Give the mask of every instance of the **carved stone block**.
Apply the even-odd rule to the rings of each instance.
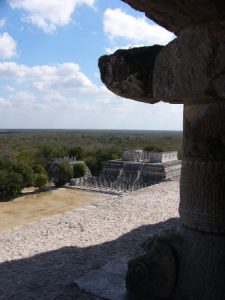
[[[167,244],[159,241],[155,241],[149,253],[129,262],[127,276],[126,280],[129,298],[137,300],[142,299],[149,299],[162,300],[171,299],[172,293],[174,289],[176,282],[176,260],[174,252],[172,248]]]
[[[150,103],[154,103],[159,101],[159,99],[153,99],[152,85],[153,79],[154,66],[156,58],[162,46],[155,45],[157,46],[147,47],[134,48],[127,50],[119,50],[114,53],[115,54],[102,56],[99,60],[99,67],[101,75],[101,79],[106,86],[110,90],[117,95],[127,98],[144,102]]]
[[[225,233],[225,190],[225,163],[213,161],[183,161],[181,180],[180,188],[181,190],[181,200],[179,210],[181,218],[181,222],[187,227],[206,232],[215,233]]]

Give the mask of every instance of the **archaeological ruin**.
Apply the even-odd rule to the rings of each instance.
[[[117,51],[111,55],[99,58],[99,66],[102,80],[109,90],[122,97],[153,104],[160,101],[184,104],[184,135],[183,142],[184,158],[182,165],[180,188],[180,204],[179,208],[180,220],[178,227],[165,230],[149,238],[148,249],[140,256],[130,261],[126,281],[128,299],[175,300],[225,300],[225,294],[225,146],[225,30],[225,1],[215,0],[141,0],[122,0],[137,10],[144,12],[146,16],[175,34],[176,38],[166,46],[143,47]]]
[[[104,166],[98,177],[92,176],[89,171],[83,178],[72,178],[67,186],[82,189],[84,189],[120,195],[124,195],[124,192],[130,192],[144,188],[151,185],[170,180],[180,180],[181,165],[181,161],[179,160],[177,151],[169,152],[152,152],[141,150],[132,150],[130,151],[124,151],[121,159],[109,160]]]
[[[174,180],[179,179],[180,175],[181,163],[178,159],[177,151],[171,152],[149,152],[141,150],[134,150],[132,151],[124,151],[122,159],[108,161],[104,167],[100,175],[100,178],[103,178],[112,182],[119,182],[127,184],[139,184],[142,186],[148,186],[167,180]]]

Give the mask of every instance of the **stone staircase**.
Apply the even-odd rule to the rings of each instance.
[[[103,169],[99,177],[102,180],[107,180],[111,182],[115,182],[119,184],[139,184],[147,186],[167,180],[178,180],[180,177],[181,165],[181,161],[174,161],[163,163],[158,163],[136,162],[117,160],[112,160],[107,163]]]

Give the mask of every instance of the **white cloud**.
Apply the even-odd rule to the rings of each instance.
[[[14,62],[0,62],[0,80],[6,80],[10,83],[3,88],[10,93],[11,100],[18,98],[20,99],[25,98],[27,103],[35,103],[34,98],[30,101],[32,93],[37,100],[44,101],[46,104],[51,102],[54,107],[54,103],[63,103],[66,105],[73,102],[73,100],[85,101],[89,101],[97,98],[100,99],[103,98],[114,97],[104,86],[99,87],[92,83],[90,79],[82,73],[78,64],[72,63],[65,63],[54,65],[43,65],[31,67],[30,66],[18,64]],[[19,88],[22,87],[27,94],[23,94],[21,89],[20,94],[13,92]],[[71,99],[68,101],[63,101],[66,99]],[[13,88],[15,84],[17,88]],[[29,92],[29,98],[27,92]]]
[[[6,22],[6,20],[4,19],[0,19],[0,28],[3,28],[5,26]]]
[[[0,34],[0,58],[6,59],[11,58],[15,56],[16,56],[16,51],[17,45],[14,39],[6,32],[2,34]]]
[[[24,82],[34,88],[40,91],[53,90],[69,91],[70,92],[74,90],[84,93],[90,90],[90,88],[93,92],[96,88],[92,82],[82,73],[78,64],[70,63],[66,63],[55,65],[45,65],[30,67],[26,65],[18,64],[14,62],[2,62],[0,65],[0,78],[9,80],[13,80],[19,83]]]
[[[12,93],[13,91],[14,93],[14,88],[12,86],[8,85],[7,85],[4,87],[5,91]]]
[[[5,99],[1,97],[0,98],[0,107],[6,107],[11,106],[10,102]]]
[[[48,33],[54,32],[58,26],[63,26],[68,25],[71,20],[72,15],[75,10],[77,6],[85,4],[89,6],[93,6],[95,0],[31,0],[8,0],[11,7],[15,9],[21,9],[25,11],[24,21],[31,23],[36,26]]]
[[[150,129],[176,129],[182,127],[182,106],[174,106],[162,103],[155,105],[150,105],[120,98],[114,95],[103,86],[97,86],[81,71],[79,65],[74,63],[65,63],[54,65],[43,65],[31,67],[26,65],[20,65],[13,62],[0,62],[0,81],[6,81],[6,85],[2,87],[3,93],[7,92],[7,96],[0,98],[0,127],[5,128],[9,127],[20,128],[99,128]]]
[[[35,103],[36,99],[34,95],[30,92],[24,91],[19,91],[10,95],[9,98],[10,101],[13,106],[17,106],[19,107],[24,106],[28,106],[34,103]]]
[[[120,9],[107,9],[104,13],[104,17],[103,21],[104,29],[105,34],[111,39],[120,38],[133,41],[135,43],[142,43],[146,45],[160,44],[165,45],[175,37],[174,34],[155,24],[149,23],[145,17],[135,17],[128,14],[124,12]]]

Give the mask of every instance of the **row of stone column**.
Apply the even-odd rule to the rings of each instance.
[[[141,189],[145,188],[147,185],[146,183],[137,182],[126,182],[114,181],[106,180],[94,177],[89,177],[87,178],[84,177],[80,178],[72,179],[69,186],[80,187],[78,188],[101,189],[115,191],[119,191],[130,192]]]

